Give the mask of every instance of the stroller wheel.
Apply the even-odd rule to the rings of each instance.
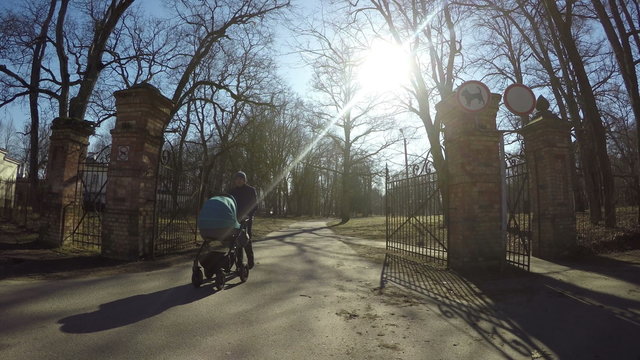
[[[191,278],[193,286],[196,288],[199,288],[203,281],[203,275],[201,270],[199,269],[201,268],[193,268],[192,273],[192,278]]]
[[[225,285],[225,276],[222,270],[218,270],[220,271],[217,271],[215,281],[215,286],[218,291],[223,290],[223,289]]]
[[[245,282],[248,278],[249,274],[249,269],[247,265],[245,264],[241,264],[238,269],[237,271],[238,275],[240,278],[241,282]]]
[[[214,272],[205,269],[205,272],[204,272],[206,279],[210,279],[214,276]]]

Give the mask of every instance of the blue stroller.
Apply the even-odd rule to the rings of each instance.
[[[245,263],[244,248],[249,239],[246,230],[246,220],[239,224],[236,218],[236,204],[233,197],[225,195],[212,197],[205,202],[198,216],[198,225],[203,241],[194,260],[192,270],[192,285],[198,289],[204,282],[204,276],[209,280],[215,276],[214,285],[219,291],[224,288],[227,274],[231,273],[231,269],[235,266],[234,272],[243,283],[248,279],[249,271],[249,265]]]

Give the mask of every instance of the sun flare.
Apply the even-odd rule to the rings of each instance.
[[[377,93],[392,92],[407,84],[409,80],[410,68],[410,59],[408,51],[401,45],[393,42],[381,40],[376,40],[365,53],[358,72],[358,80],[363,90],[370,93]]]

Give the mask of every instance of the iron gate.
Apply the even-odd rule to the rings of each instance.
[[[108,179],[107,175],[109,163],[110,145],[96,153],[80,159],[78,166],[78,174],[76,179],[75,198],[73,202],[64,209],[65,241],[70,241],[74,246],[97,249],[101,249],[102,218],[106,205],[106,187]]]
[[[505,186],[504,194],[506,197],[506,215],[504,230],[506,253],[506,263],[526,271],[530,271],[531,241],[532,234],[531,227],[532,219],[529,189],[529,175],[526,162],[521,162],[511,161],[506,167],[504,187]]]
[[[170,146],[165,145],[161,153],[157,176],[154,217],[154,238],[153,249],[154,255],[161,255],[170,253],[195,246],[197,237],[196,215],[199,207],[198,184],[193,171],[184,170],[183,160],[173,156]]]
[[[410,176],[396,176],[392,179],[387,168],[386,175],[386,248],[388,253],[405,256],[440,267],[448,267],[448,234],[444,216],[444,210],[443,201],[436,173],[427,173]]]

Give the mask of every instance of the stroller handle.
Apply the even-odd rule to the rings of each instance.
[[[250,218],[246,217],[240,220],[241,229],[246,229],[250,220]]]

